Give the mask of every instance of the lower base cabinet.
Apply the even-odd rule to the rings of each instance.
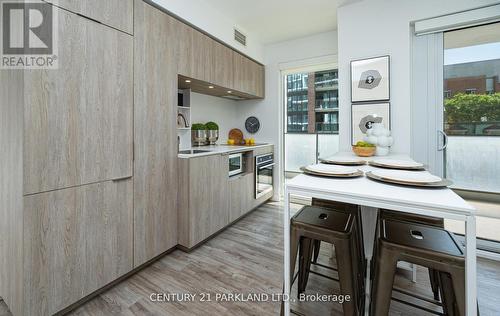
[[[51,315],[58,312],[118,278],[133,269],[133,191],[131,179],[120,181],[110,181],[27,196],[24,199],[25,208],[24,213],[24,315]]]
[[[254,189],[254,173],[238,176],[229,179],[229,222],[233,222],[247,213],[252,209],[255,194]]]
[[[228,212],[228,156],[222,155],[212,155],[186,159],[179,159],[179,209],[178,217],[179,225],[179,244],[186,248],[191,248],[225,227],[229,223]]]

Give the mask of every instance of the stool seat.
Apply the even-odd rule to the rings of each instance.
[[[383,228],[381,237],[390,242],[411,248],[417,248],[434,252],[438,252],[454,256],[463,256],[464,253],[459,245],[448,231],[428,226],[400,221],[384,219],[382,219],[382,226]]]
[[[320,228],[327,229],[336,232],[342,233],[346,233],[350,230],[349,228],[352,223],[352,215],[348,213],[340,212],[333,210],[325,208],[313,206],[308,206],[299,211],[292,219],[293,224],[303,226],[307,226],[311,228],[315,227]]]

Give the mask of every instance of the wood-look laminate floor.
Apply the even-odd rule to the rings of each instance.
[[[70,315],[204,315],[279,315],[280,303],[271,301],[261,302],[232,302],[227,295],[232,293],[255,294],[277,294],[281,292],[282,286],[283,239],[282,234],[282,206],[273,203],[264,205],[227,229],[191,253],[187,253],[177,250],[75,310]],[[481,315],[500,315],[500,263],[479,258],[478,284]],[[341,315],[341,305],[337,303],[308,303],[293,303],[294,309],[306,315]],[[421,267],[418,271],[418,281],[415,285],[409,280],[407,275],[398,274],[395,285],[413,292],[430,296],[429,284],[426,271]],[[339,294],[339,287],[336,282],[311,274],[306,293]],[[154,293],[196,294],[193,302],[152,302],[150,296]],[[391,315],[432,315],[394,301],[391,304]],[[335,266],[335,260],[331,258],[331,248],[324,244],[321,250],[320,262],[326,265]],[[211,293],[210,301],[200,302],[203,293]],[[331,271],[316,266],[315,270],[334,276]],[[0,316],[8,315],[0,303]],[[393,295],[408,301],[413,301],[394,292]],[[428,304],[426,306],[439,311],[438,307]],[[291,297],[296,297],[295,287]]]

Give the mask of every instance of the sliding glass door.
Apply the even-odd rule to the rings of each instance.
[[[336,68],[324,71],[310,72],[301,72],[284,75],[284,121],[285,175],[292,175],[300,172],[300,167],[317,162],[320,157],[329,157],[338,151],[338,72]]]
[[[444,33],[444,102],[443,129],[446,135],[443,152],[443,158],[444,176],[454,182],[454,187],[458,189],[488,192],[500,193],[500,38],[500,23],[486,25],[457,30]]]
[[[438,148],[444,177],[453,181],[453,187],[478,209],[477,223],[478,241],[478,249],[500,253],[500,209],[499,205],[500,179],[500,23],[492,23],[443,33],[443,81],[442,126],[442,139]],[[446,228],[460,234],[464,233],[463,223],[446,220]],[[496,199],[497,202],[480,201],[481,196]]]

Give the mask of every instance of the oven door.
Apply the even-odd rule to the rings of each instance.
[[[256,170],[255,175],[256,173],[255,190],[255,198],[257,199],[265,195],[273,190],[273,171],[275,163],[271,162],[266,164],[256,166]]]

